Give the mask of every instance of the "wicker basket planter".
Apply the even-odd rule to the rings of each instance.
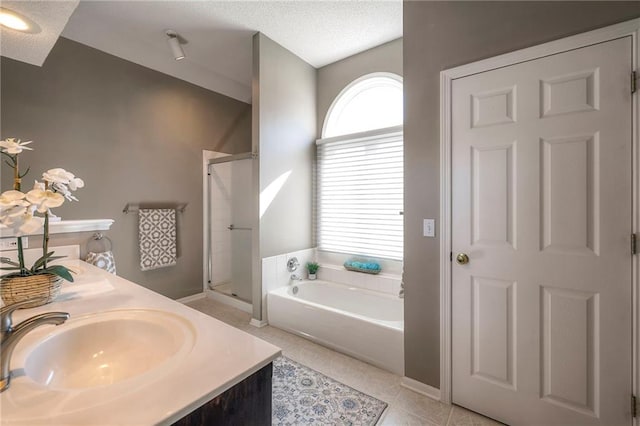
[[[63,278],[52,274],[42,274],[33,276],[4,278],[0,280],[0,295],[5,305],[12,304],[21,301],[33,298],[47,298],[27,305],[24,308],[29,308],[43,305],[51,302],[60,294]]]

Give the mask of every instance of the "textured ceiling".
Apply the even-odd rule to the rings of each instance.
[[[159,1],[100,1],[82,0],[62,35],[84,44],[246,102],[251,100],[252,56],[252,35],[259,31],[294,53],[315,67],[320,67],[392,40],[402,37],[402,0],[378,1]],[[172,57],[164,35],[164,29],[174,29],[188,42],[184,47],[187,57],[176,62]]]
[[[0,4],[2,7],[18,13],[36,23],[41,31],[33,33],[26,33],[0,27],[0,52],[3,56],[35,65],[41,66],[67,23],[69,18],[78,5],[79,0],[67,1],[12,1],[2,0]]]

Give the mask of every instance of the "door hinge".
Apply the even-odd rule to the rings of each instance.
[[[631,74],[631,92],[632,94],[636,92],[637,90],[637,86],[638,76],[636,71],[632,71]]]
[[[637,234],[633,233],[631,235],[631,254],[633,255],[637,254],[637,240],[636,235]]]
[[[637,399],[635,395],[631,395],[631,413],[633,418],[637,417]]]

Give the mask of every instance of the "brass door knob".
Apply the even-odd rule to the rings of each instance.
[[[457,263],[461,265],[464,265],[469,263],[469,258],[467,254],[463,253],[459,253],[458,255],[457,253],[456,259]]]

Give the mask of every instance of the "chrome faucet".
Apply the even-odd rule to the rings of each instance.
[[[12,323],[12,315],[15,310],[41,300],[40,298],[35,298],[22,301],[0,308],[0,332],[1,336],[0,345],[0,393],[9,388],[11,376],[10,367],[10,362],[13,351],[20,340],[27,334],[34,329],[42,325],[47,324],[59,325],[64,323],[70,317],[69,313],[61,312],[51,312],[39,314],[25,320],[14,327]]]
[[[303,279],[303,278],[296,274],[292,274],[290,277],[291,281],[302,281]]]

